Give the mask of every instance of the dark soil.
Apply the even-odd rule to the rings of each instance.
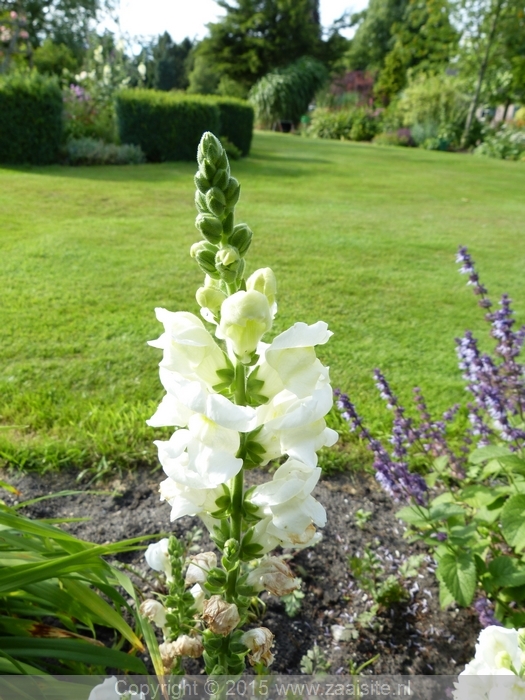
[[[406,580],[408,600],[382,608],[370,622],[359,621],[358,617],[372,606],[373,600],[359,587],[348,566],[348,557],[361,555],[366,545],[375,550],[382,563],[386,575],[397,571],[398,566],[412,554],[426,554],[419,544],[411,545],[403,538],[404,526],[395,516],[396,506],[381,490],[373,478],[363,473],[328,476],[316,487],[315,496],[326,507],[328,518],[322,540],[316,547],[298,551],[289,562],[296,574],[303,579],[301,608],[293,619],[288,616],[280,599],[264,594],[267,610],[262,624],[271,629],[275,636],[273,672],[299,674],[302,657],[317,644],[329,665],[328,672],[347,674],[350,660],[358,665],[379,654],[379,658],[366,669],[369,674],[399,674],[454,675],[474,656],[474,647],[480,628],[477,617],[471,609],[440,609],[432,559],[427,555],[416,576]],[[162,472],[143,469],[90,489],[115,490],[115,495],[77,495],[42,501],[24,509],[23,513],[36,518],[89,517],[90,521],[65,525],[77,536],[100,543],[160,532],[180,534],[199,525],[198,518],[185,518],[170,524],[170,506],[160,502],[157,491]],[[76,483],[76,474],[71,472],[40,475],[8,472],[0,476],[21,491],[19,501],[69,489],[84,490],[88,487]],[[126,561],[149,577],[151,573],[140,552],[127,555]],[[349,626],[352,640],[336,642],[331,628],[335,625]],[[356,526],[355,512],[360,509],[371,512],[369,519],[361,528]],[[248,476],[253,483],[267,480],[267,475],[253,471]],[[200,543],[202,550],[213,548],[205,533]],[[138,579],[143,591],[148,593],[148,585]],[[13,502],[15,498],[7,494],[5,502]]]

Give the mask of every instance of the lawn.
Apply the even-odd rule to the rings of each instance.
[[[377,398],[371,373],[378,365],[387,375],[403,399],[410,397],[412,385],[421,386],[430,406],[438,412],[464,396],[463,386],[457,369],[453,338],[468,328],[485,337],[487,325],[453,259],[459,243],[468,246],[493,300],[506,290],[514,300],[518,320],[525,323],[525,196],[524,164],[418,150],[302,139],[285,134],[256,133],[250,157],[231,166],[243,189],[237,219],[247,221],[256,235],[248,257],[250,270],[271,265],[278,278],[280,310],[273,331],[278,333],[296,321],[326,320],[335,336],[318,352],[323,362],[330,365],[333,385],[348,391],[365,415],[377,426],[387,424],[388,417]],[[171,163],[158,165],[76,168],[0,168],[1,256],[2,276],[0,390],[0,450],[3,460],[21,466],[88,465],[155,463],[155,449],[151,442],[161,432],[144,426],[162,394],[157,375],[158,352],[145,344],[161,332],[153,311],[155,306],[198,312],[194,294],[203,277],[187,252],[198,236],[193,224],[193,163]]]

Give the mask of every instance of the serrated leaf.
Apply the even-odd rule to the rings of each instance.
[[[438,565],[439,578],[442,580],[459,605],[464,606],[468,606],[472,601],[476,588],[477,579],[475,562],[472,554],[467,552],[463,552],[455,555],[450,553],[444,554],[440,559]]]
[[[525,548],[525,495],[519,494],[511,497],[507,501],[501,512],[501,519],[502,531],[507,543],[516,549],[516,551],[520,551]]]

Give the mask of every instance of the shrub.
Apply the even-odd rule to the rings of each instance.
[[[372,140],[375,143],[379,145],[398,146],[413,146],[415,143],[412,137],[410,129],[405,128],[394,131],[388,131],[377,134]]]
[[[92,94],[79,85],[71,84],[64,94],[64,134],[65,140],[86,138],[101,139],[109,143],[115,143],[117,138],[114,107],[112,101],[103,101],[95,99]]]
[[[378,132],[379,130],[379,121],[370,113],[363,109],[357,109],[354,115],[352,126],[350,133],[350,139],[356,141],[371,141]]]
[[[318,108],[313,112],[310,123],[306,131],[307,135],[317,138],[345,140],[349,140],[353,122],[354,112],[345,110],[337,111],[331,111],[325,108]]]
[[[175,93],[138,89],[121,91],[117,96],[116,106],[119,134],[121,142],[140,146],[149,161],[193,160],[202,134],[209,130],[220,134],[220,110],[215,101],[205,97],[193,96],[189,97]]]
[[[250,150],[253,131],[254,119],[254,108],[246,101],[234,98],[221,97],[213,100],[219,108],[220,112],[220,135],[225,137],[240,150],[243,156],[247,156]]]
[[[57,161],[62,134],[62,97],[58,84],[55,79],[43,76],[36,73],[22,75],[18,74],[9,75],[0,79],[0,113],[2,117],[2,127],[0,131],[0,162],[18,164],[49,164]]]
[[[475,155],[482,155],[494,158],[513,160],[525,159],[525,130],[516,128],[512,126],[504,124],[499,130],[486,137],[485,141],[474,150]]]
[[[66,147],[67,161],[70,165],[114,165],[139,164],[145,162],[145,157],[141,147],[129,144],[121,145],[107,144],[100,140],[89,138],[83,138],[79,139],[72,139],[68,142]]]
[[[258,81],[251,89],[249,98],[255,109],[257,121],[268,127],[281,120],[289,120],[297,124],[307,109],[316,92],[320,89],[327,79],[327,73],[323,64],[316,60],[308,57],[303,57],[285,68],[269,73]]]

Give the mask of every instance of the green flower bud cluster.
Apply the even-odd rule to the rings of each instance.
[[[251,243],[252,232],[246,224],[234,225],[234,210],[240,194],[240,186],[237,180],[230,175],[230,168],[227,156],[219,140],[209,132],[203,136],[198,149],[197,159],[199,167],[194,179],[196,187],[195,203],[198,211],[195,224],[204,240],[193,245],[190,251],[191,256],[195,258],[201,269],[212,281],[220,282],[215,288],[228,294],[241,289],[245,266],[244,257]],[[210,301],[215,303],[219,300],[210,291],[214,285],[209,281],[207,287],[200,289],[198,293],[198,303]]]

